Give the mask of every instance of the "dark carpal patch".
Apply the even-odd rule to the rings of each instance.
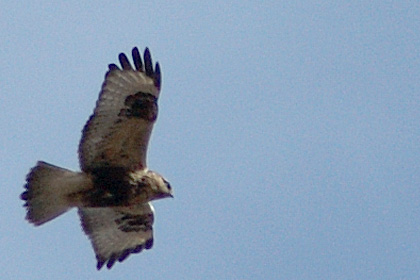
[[[151,94],[142,92],[137,93],[129,96],[125,99],[125,105],[128,106],[120,111],[119,116],[125,116],[129,118],[138,118],[153,122],[156,120],[158,112],[157,98]]]
[[[147,231],[152,230],[152,226],[153,220],[152,214],[142,215],[135,215],[125,214],[124,216],[120,218],[115,220],[115,222],[120,230],[126,232],[130,232]]]

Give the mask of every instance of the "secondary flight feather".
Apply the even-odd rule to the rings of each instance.
[[[150,249],[153,244],[153,231],[154,211],[150,201],[172,196],[172,189],[168,181],[158,173],[148,169],[146,163],[148,143],[158,114],[158,101],[161,85],[161,71],[158,63],[153,66],[151,55],[147,47],[142,58],[137,48],[133,48],[132,53],[134,68],[130,63],[126,55],[122,53],[118,56],[121,68],[114,64],[109,65],[93,114],[86,123],[79,146],[79,160],[81,171],[75,172],[40,161],[31,170],[27,176],[27,183],[21,197],[27,210],[26,219],[37,227],[59,216],[73,207],[77,207],[83,229],[90,239],[97,258],[97,270],[105,265],[110,269],[116,261],[122,262],[131,254],[140,252],[144,249]]]

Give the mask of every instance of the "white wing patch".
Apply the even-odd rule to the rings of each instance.
[[[150,203],[130,207],[96,208],[79,208],[78,212],[80,216],[83,229],[90,239],[98,261],[97,266],[98,271],[105,263],[110,269],[116,261],[123,262],[131,253],[138,253],[145,249],[150,249],[153,244],[153,231],[152,227],[154,210]]]

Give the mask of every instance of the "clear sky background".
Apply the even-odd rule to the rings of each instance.
[[[418,1],[242,1],[61,1],[1,1],[0,16],[0,95],[0,175],[2,179],[0,201],[0,279],[420,279],[420,5]],[[93,110],[108,63],[115,63],[120,52],[129,53],[134,46],[150,48],[153,58],[162,64],[163,88],[160,100],[160,114],[153,134],[148,157],[150,167],[167,176],[175,191],[175,198],[156,201],[155,243],[153,249],[130,257],[110,270],[96,271],[96,260],[89,241],[83,233],[75,209],[38,229],[24,221],[25,211],[19,198],[29,169],[39,160],[78,171],[77,148],[83,126]]]

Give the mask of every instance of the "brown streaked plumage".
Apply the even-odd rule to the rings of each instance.
[[[169,183],[159,174],[148,169],[146,163],[147,149],[152,129],[158,114],[158,101],[161,85],[161,74],[159,64],[153,65],[150,53],[147,47],[144,53],[144,64],[137,48],[133,48],[132,53],[134,69],[125,54],[119,54],[120,68],[115,64],[110,64],[104,80],[94,112],[83,129],[79,149],[79,159],[81,172],[75,172],[40,161],[30,172],[27,177],[26,190],[20,195],[27,210],[26,220],[38,226],[45,223],[64,213],[73,207],[77,207],[83,229],[91,241],[98,261],[97,268],[99,269],[105,265],[110,269],[116,261],[123,262],[131,253],[138,253],[144,249],[150,249],[153,244],[153,208],[149,201],[172,196],[172,190]]]

